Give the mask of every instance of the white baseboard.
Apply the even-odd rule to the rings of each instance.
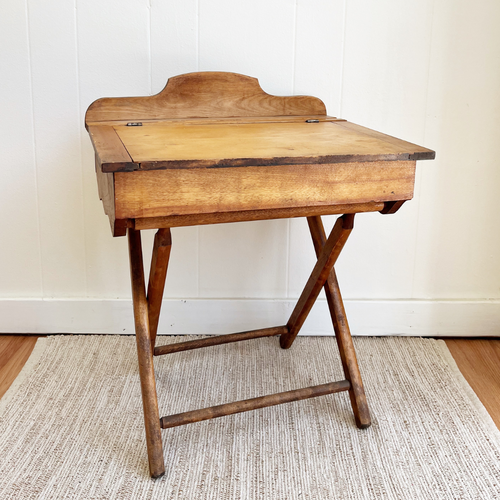
[[[377,336],[383,335],[438,336],[500,336],[500,300],[482,301],[453,300],[447,301],[405,300],[346,300],[346,309],[353,335]],[[71,333],[130,334],[134,332],[133,314],[131,300],[121,299],[109,300],[93,299],[0,299],[0,333]],[[159,334],[221,334],[285,324],[295,304],[295,300],[235,299],[220,300],[216,299],[166,299],[164,303],[159,328]],[[332,335],[333,331],[326,301],[319,299],[300,333],[307,335]]]

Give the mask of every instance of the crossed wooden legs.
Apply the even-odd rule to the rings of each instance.
[[[347,380],[352,384],[349,393],[357,427],[362,428],[368,428],[371,424],[371,420],[361,377],[343,303],[334,267],[332,269],[329,276],[324,285],[325,293],[331,316],[345,376]],[[316,253],[318,256],[326,241],[326,236],[320,216],[308,217],[308,222]]]
[[[156,334],[171,245],[170,229],[160,229],[155,237],[147,297],[145,287],[140,231],[129,229],[128,236],[136,335],[150,472],[152,477],[159,477],[165,473],[160,428],[167,428],[255,409],[348,390],[357,426],[364,429],[371,424],[367,403],[341,296],[334,269],[334,265],[353,227],[354,213],[339,217],[327,240],[320,216],[308,217],[309,226],[318,260],[290,318],[287,325],[155,347]],[[153,362],[153,356],[214,345],[262,337],[279,335],[281,348],[290,348],[319,294],[324,286],[345,376],[345,380],[285,392],[159,418]]]

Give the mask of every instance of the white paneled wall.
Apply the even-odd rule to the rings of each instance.
[[[395,215],[361,214],[337,268],[355,334],[500,335],[500,163],[496,149],[500,136],[500,6],[499,0],[382,0],[374,3],[357,0],[106,0],[3,0],[0,5],[0,210],[0,332],[129,332],[133,331],[126,238],[112,238],[97,193],[92,148],[82,122],[89,103],[102,96],[149,95],[160,91],[170,76],[193,71],[233,71],[257,77],[265,91],[279,95],[302,94],[316,95],[326,103],[328,113],[437,150],[437,160],[419,163],[415,197]],[[226,332],[284,323],[314,263],[314,255],[305,220],[296,219],[173,229],[173,247],[160,332],[203,333]],[[328,334],[332,331],[324,301],[315,308],[303,333]],[[149,255],[153,232],[144,232],[145,254]]]

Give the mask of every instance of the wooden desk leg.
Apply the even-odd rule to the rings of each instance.
[[[362,380],[358,365],[350,331],[334,267],[332,269],[330,275],[324,286],[326,296],[335,332],[335,334],[346,379],[351,382],[351,387],[349,393],[357,427],[360,428],[368,428],[371,424],[371,420]],[[308,222],[316,253],[318,257],[326,242],[326,236],[321,218],[318,216],[308,217]]]
[[[154,350],[157,331],[163,295],[170,254],[171,248],[171,233],[169,228],[163,228],[158,230],[155,236],[149,278],[147,296],[149,315],[149,324],[152,349]]]
[[[129,227],[128,234],[129,252],[136,337],[143,406],[146,434],[146,438],[150,472],[151,476],[155,478],[163,475],[165,471],[162,446],[160,420],[157,399],[153,360],[153,353],[149,328],[148,304],[146,296],[140,230],[139,232]]]
[[[328,239],[322,249],[315,266],[293,311],[287,324],[288,332],[280,336],[280,346],[285,349],[290,348],[326,281],[353,227],[354,214],[347,214],[338,218],[332,230]]]

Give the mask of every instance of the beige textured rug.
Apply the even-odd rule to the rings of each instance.
[[[355,342],[373,419],[373,426],[365,431],[355,428],[347,392],[249,412],[163,431],[167,475],[155,481],[148,476],[140,393],[134,338],[125,336],[59,336],[40,339],[23,372],[0,403],[0,499],[10,499],[274,499],[479,499],[483,500],[500,498],[500,433],[458,371],[443,341],[406,338],[355,338]],[[335,338],[298,338],[290,351],[281,350],[275,337],[156,357],[160,411],[161,415],[342,379]],[[174,337],[161,337],[160,343],[179,341]]]

